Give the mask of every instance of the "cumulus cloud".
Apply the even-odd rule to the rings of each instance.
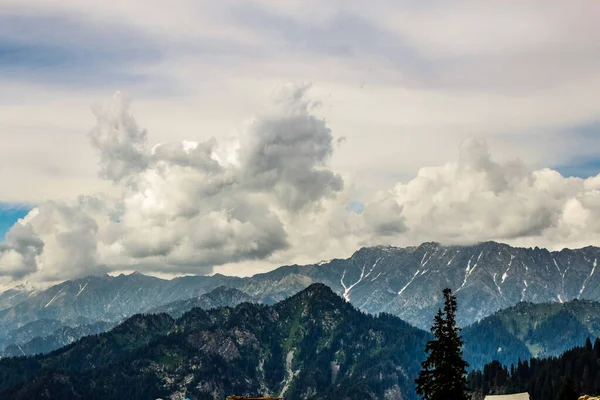
[[[100,175],[120,186],[121,196],[83,196],[71,203],[52,201],[42,203],[12,228],[0,250],[0,273],[14,277],[36,274],[40,280],[55,280],[132,268],[151,272],[192,273],[209,273],[215,265],[265,258],[289,247],[288,234],[290,222],[302,209],[305,216],[321,210],[321,203],[343,190],[343,179],[328,168],[328,160],[333,150],[332,136],[324,121],[311,114],[313,103],[306,100],[307,85],[284,85],[274,95],[274,106],[255,117],[233,146],[212,139],[202,142],[160,143],[148,149],[146,132],[139,128],[129,109],[129,101],[118,92],[108,106],[94,108],[98,123],[90,134],[91,144],[100,154]]]
[[[381,236],[390,231],[389,223],[399,233],[404,229],[406,237],[414,241],[425,240],[435,240],[450,243],[469,243],[488,240],[500,240],[518,244],[535,240],[539,244],[555,247],[571,244],[578,244],[598,237],[600,233],[596,222],[600,205],[600,181],[598,177],[586,179],[565,177],[549,168],[530,172],[522,162],[499,163],[492,159],[484,141],[470,138],[461,145],[458,160],[441,166],[420,169],[416,177],[406,183],[400,183],[384,194],[383,199],[367,205],[365,212],[365,223]]]
[[[44,244],[28,224],[20,222],[16,224],[7,232],[4,243],[0,243],[0,276],[8,276],[18,279],[36,271],[36,257],[42,252]]]
[[[272,189],[281,205],[292,210],[298,210],[309,205],[318,204],[319,200],[342,190],[343,182],[341,176],[328,169],[327,163],[333,152],[333,137],[324,120],[311,115],[309,111],[315,104],[305,100],[305,94],[311,85],[294,85],[288,84],[280,88],[274,95],[277,105],[274,112],[268,113],[257,119],[251,124],[240,148],[240,162],[242,167],[243,181],[256,190]]]
[[[273,95],[273,104],[254,117],[231,143],[210,139],[148,145],[146,135],[129,112],[129,103],[118,93],[107,107],[96,109],[97,124],[90,134],[91,145],[100,152],[100,174],[119,188],[120,195],[83,195],[71,202],[49,201],[42,203],[11,228],[0,248],[0,275],[17,279],[30,275],[32,280],[52,281],[114,271],[135,269],[147,272],[207,274],[224,265],[228,272],[246,275],[241,266],[259,262],[273,266],[295,262],[310,262],[347,255],[362,245],[377,244],[411,245],[431,240],[447,243],[469,243],[487,240],[553,247],[585,245],[600,238],[600,176],[585,179],[568,178],[551,169],[532,170],[520,161],[498,162],[492,158],[484,140],[470,139],[460,145],[457,161],[420,169],[414,178],[362,200],[360,210],[347,205],[355,203],[353,184],[328,166],[335,147],[332,133],[324,119],[314,115],[319,104],[308,100],[309,85],[283,85]]]

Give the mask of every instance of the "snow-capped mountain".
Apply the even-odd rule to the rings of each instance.
[[[600,268],[596,268],[600,257],[600,248],[591,247],[575,250],[565,249],[556,253],[538,248],[517,248],[494,242],[487,242],[469,246],[445,246],[435,243],[425,243],[417,247],[398,248],[380,246],[360,249],[348,259],[332,261],[308,266],[294,266],[282,267],[269,273],[250,277],[241,289],[255,296],[269,295],[278,299],[285,293],[297,291],[298,287],[313,282],[323,282],[360,309],[371,313],[388,312],[422,328],[428,328],[435,312],[440,304],[440,295],[443,288],[448,287],[457,293],[459,304],[459,322],[464,326],[472,323],[501,309],[512,306],[521,301],[540,302],[562,302],[574,299],[600,300]]]
[[[374,313],[386,312],[399,316],[417,327],[428,328],[434,313],[440,305],[440,296],[442,288],[449,287],[457,293],[459,304],[459,322],[464,326],[521,301],[540,302],[561,302],[574,299],[600,300],[600,268],[596,268],[600,257],[600,248],[592,247],[554,252],[538,248],[516,248],[493,241],[469,246],[445,246],[435,243],[425,243],[419,246],[402,248],[382,246],[362,248],[347,259],[339,259],[306,266],[284,266],[270,272],[247,278],[229,277],[221,275],[184,277],[171,280],[164,280],[139,274],[85,278],[62,283],[29,297],[12,307],[0,311],[0,337],[28,322],[40,319],[51,319],[67,322],[89,323],[95,321],[116,321],[133,314],[147,311],[171,302],[198,297],[220,286],[238,289],[260,302],[270,303],[289,297],[313,283],[324,283],[363,311]]]

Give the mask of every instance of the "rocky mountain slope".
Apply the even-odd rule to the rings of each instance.
[[[377,317],[361,313],[322,284],[314,284],[296,295],[272,306],[244,303],[235,308],[222,308],[206,311],[196,308],[176,320],[166,314],[136,315],[109,332],[84,338],[73,344],[44,356],[0,359],[0,399],[58,398],[113,399],[121,398],[134,399],[162,398],[222,399],[231,394],[248,395],[284,395],[288,399],[415,399],[413,379],[418,373],[424,355],[423,348],[430,335],[392,316],[384,315]]]
[[[466,358],[473,368],[482,368],[484,364],[496,359],[505,365],[517,364],[519,358],[524,361],[532,357],[543,357],[558,356],[564,352],[583,343],[589,338],[593,340],[600,335],[600,303],[589,301],[575,301],[563,303],[545,303],[541,304],[521,303],[513,307],[502,310],[464,329],[463,334]]]
[[[427,329],[441,301],[439,294],[443,288],[449,287],[456,292],[460,306],[459,322],[464,327],[501,309],[513,306],[521,301],[538,302],[562,302],[574,299],[600,300],[600,268],[596,268],[600,255],[600,248],[592,247],[554,252],[538,248],[515,248],[492,241],[470,246],[445,246],[435,243],[425,243],[417,247],[400,248],[379,246],[360,249],[348,259],[338,259],[306,266],[284,266],[270,272],[246,278],[229,277],[221,275],[183,277],[169,281],[137,274],[116,276],[91,277],[63,283],[29,297],[12,307],[0,311],[0,338],[28,322],[40,319],[56,319],[68,324],[78,319],[84,324],[100,320],[113,321],[172,302],[198,297],[222,285],[240,290],[257,300],[267,303],[284,299],[314,283],[324,283],[360,309],[370,313],[387,312],[398,316],[416,326]]]

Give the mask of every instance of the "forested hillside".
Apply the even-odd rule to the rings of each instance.
[[[516,364],[518,359],[526,360],[532,357],[541,358],[560,355],[564,352],[585,342],[587,338],[594,339],[600,336],[600,303],[584,300],[575,300],[570,302],[560,303],[544,303],[538,304],[523,302],[515,306],[500,311],[464,329],[463,334],[465,341],[465,355],[472,368],[478,369],[493,360],[497,360],[506,365]]]
[[[520,361],[515,365],[508,367],[496,361],[486,365],[482,371],[472,372],[469,377],[471,387],[482,395],[491,394],[515,393],[528,391],[532,400],[543,400],[556,399],[559,391],[566,380],[571,378],[575,383],[576,387],[580,394],[593,394],[600,393],[600,340],[596,339],[593,345],[590,340],[586,340],[584,347],[577,347],[566,352],[559,357],[554,357],[543,359],[534,358],[529,361]]]

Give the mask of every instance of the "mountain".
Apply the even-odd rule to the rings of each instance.
[[[144,312],[153,314],[166,313],[177,318],[193,308],[198,307],[206,310],[221,307],[234,307],[244,302],[259,303],[256,299],[237,289],[221,286],[209,292],[198,297],[182,300],[155,307]]]
[[[566,379],[572,379],[580,395],[600,393],[600,340],[596,339],[594,345],[591,340],[586,340],[584,346],[574,348],[557,357],[542,359],[535,358],[528,362],[519,363],[508,368],[497,361],[487,364],[482,371],[475,371],[470,374],[469,379],[472,388],[482,397],[488,394],[499,394],[523,392],[528,392],[533,400],[539,400],[556,399],[561,387]]]
[[[402,248],[386,247],[363,248],[347,260],[334,260],[329,263],[306,268],[298,267],[297,272],[304,271],[304,275],[327,284],[362,310],[373,313],[386,312],[396,315],[416,326],[427,329],[441,301],[439,294],[444,287],[452,288],[457,296],[459,307],[458,321],[464,327],[498,310],[512,306],[521,301],[540,302],[561,302],[577,298],[595,300],[600,299],[600,269],[596,271],[597,262],[600,257],[600,248],[594,247],[556,252],[540,249],[515,248],[494,242],[488,242],[470,246],[442,246],[436,243],[425,243],[417,247]]]
[[[75,326],[76,327],[66,326],[60,326],[49,333],[39,331],[36,335],[30,334],[31,339],[24,341],[22,337],[21,340],[11,343],[7,343],[4,349],[0,351],[0,357],[13,357],[27,355],[31,355],[49,352],[67,345],[83,337],[104,332],[114,327],[116,323],[99,321],[91,324]]]
[[[442,304],[439,294],[444,287],[452,288],[457,295],[459,306],[458,320],[461,326],[467,326],[497,311],[524,301],[539,303],[546,302],[562,302],[575,299],[600,300],[600,268],[596,268],[600,253],[600,248],[592,247],[554,252],[538,248],[517,248],[494,242],[486,242],[470,246],[445,246],[435,243],[425,243],[419,246],[402,248],[383,246],[362,248],[347,259],[338,259],[305,266],[294,265],[281,267],[273,271],[244,278],[219,275],[183,277],[171,280],[164,280],[139,274],[85,278],[60,284],[29,297],[12,307],[0,311],[0,338],[28,322],[40,319],[55,319],[67,324],[95,322],[99,320],[119,321],[136,313],[147,311],[171,302],[198,297],[220,286],[235,288],[264,303],[283,300],[314,283],[324,283],[361,310],[375,314],[382,312],[393,314],[418,327],[428,329],[436,310]]]
[[[19,345],[27,342],[36,337],[41,337],[50,335],[56,330],[63,326],[63,323],[57,320],[51,319],[40,319],[28,323],[10,332],[2,339],[0,339],[0,350],[11,345]]]
[[[600,303],[589,301],[576,300],[566,303],[550,303],[536,304],[523,302],[515,306],[500,311],[464,329],[462,333],[465,344],[465,357],[473,368],[481,368],[493,358],[506,365],[516,364],[519,359],[526,360],[532,357],[546,357],[557,356],[570,349],[584,343],[586,339],[600,337]]]
[[[30,322],[40,320],[58,320],[64,325],[80,325],[93,323],[98,321],[117,322],[134,314],[174,301],[196,297],[228,282],[234,283],[241,278],[218,276],[195,276],[165,280],[136,273],[128,275],[110,276],[92,276],[77,280],[64,282],[27,298],[14,306],[0,311],[0,338]]]
[[[20,283],[14,286],[7,289],[2,289],[0,286],[0,310],[6,309],[11,307],[19,303],[36,294],[37,290],[31,285],[26,282],[24,283]]]
[[[98,321],[94,323],[71,326],[65,325],[60,321],[49,319],[43,319],[30,322],[8,333],[4,339],[0,339],[0,357],[30,355],[49,352],[71,343],[84,336],[101,333],[115,326],[115,322]],[[233,307],[244,302],[259,302],[252,297],[236,289],[221,286],[208,293],[189,299],[174,302],[145,311],[145,313],[167,313],[175,317],[179,317],[196,306],[205,309],[223,307]]]
[[[322,284],[313,284],[301,292],[272,306],[243,303],[234,308],[225,307],[206,311],[196,307],[176,320],[166,314],[135,315],[109,332],[87,337],[46,356],[0,359],[0,399],[52,398],[71,399],[139,399],[158,398],[223,399],[228,395],[284,395],[288,399],[415,399],[413,379],[418,374],[425,344],[430,335],[390,315],[373,316],[360,312]]]

